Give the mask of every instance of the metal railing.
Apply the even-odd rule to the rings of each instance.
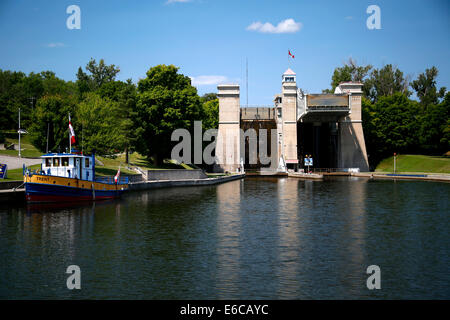
[[[116,184],[114,177],[115,176],[104,176],[98,177],[99,176],[95,177],[95,182],[103,183],[108,184]],[[129,182],[129,178],[127,177],[119,177],[117,184],[128,184]]]

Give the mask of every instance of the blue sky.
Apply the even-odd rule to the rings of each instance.
[[[78,67],[85,66],[91,57],[97,59],[104,58],[107,64],[116,64],[122,69],[117,78],[124,80],[130,78],[136,83],[150,67],[159,64],[173,64],[179,67],[181,73],[193,77],[200,94],[216,91],[216,82],[236,82],[241,84],[241,104],[245,104],[245,62],[247,57],[249,66],[249,105],[270,105],[274,94],[281,90],[281,74],[290,66],[297,74],[298,86],[311,93],[320,93],[322,89],[329,88],[333,70],[351,57],[361,64],[371,64],[378,68],[391,62],[413,78],[433,65],[439,69],[438,86],[450,87],[450,1],[378,1],[256,1],[210,0],[170,1],[164,0],[142,1],[131,0],[87,1],[52,1],[0,0],[0,68],[25,72],[51,70],[64,80],[75,80]],[[367,7],[374,4],[381,8],[381,30],[370,30],[366,27]],[[81,30],[68,30],[66,7],[75,4],[81,8]],[[269,23],[264,30],[272,32],[260,32],[257,27]],[[288,48],[296,58],[288,62]]]

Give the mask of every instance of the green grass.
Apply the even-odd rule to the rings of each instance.
[[[31,144],[29,140],[29,136],[25,135],[21,135],[21,156],[27,158],[37,158],[41,156],[43,153],[38,150]],[[12,156],[18,156],[18,150],[0,150],[0,154]],[[10,144],[11,143],[18,144],[18,137],[16,138],[6,138],[6,143]]]
[[[18,168],[16,169],[8,169],[7,172],[7,179],[4,180],[8,181],[13,180],[18,180],[22,181],[23,179],[22,168]],[[40,164],[36,164],[38,165],[34,165],[27,167],[31,170],[29,171],[40,170]],[[0,180],[0,181],[4,181],[2,180]]]
[[[414,155],[398,155],[396,162],[396,172],[411,173],[450,173],[450,157],[438,156]],[[393,157],[389,157],[380,162],[377,167],[375,171],[378,172],[394,172],[393,161]]]
[[[105,165],[103,166],[96,164],[96,171],[97,175],[115,175],[120,165],[121,165],[121,172],[125,174],[136,174],[136,172],[125,169],[126,165],[125,160],[125,154],[121,154],[116,157],[105,157],[97,156],[95,157]],[[157,166],[150,162],[143,156],[135,152],[130,154],[129,155],[129,166],[137,166],[144,170],[154,170],[177,169],[185,169],[190,170],[194,169],[190,166],[185,164],[180,165],[171,160],[164,161],[164,164]]]

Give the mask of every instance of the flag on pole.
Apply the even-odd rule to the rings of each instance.
[[[69,115],[69,124],[70,136],[70,140],[71,144],[75,144],[76,141],[75,136],[74,130],[71,123],[70,113]]]
[[[116,174],[114,178],[115,183],[117,184],[120,176],[120,165],[118,171]]]
[[[288,55],[293,58],[295,58],[295,57],[290,51],[289,49],[288,51]]]

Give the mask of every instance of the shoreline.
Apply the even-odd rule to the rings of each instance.
[[[135,191],[155,189],[164,188],[179,187],[202,186],[214,185],[244,178],[246,174],[235,174],[226,176],[212,177],[201,179],[191,179],[169,180],[158,180],[135,182],[129,184],[129,191]],[[16,181],[0,181],[0,204],[15,202],[25,202],[25,189],[23,188],[13,189],[22,185],[23,181],[18,180]]]
[[[419,181],[444,182],[450,182],[450,174],[420,173],[396,173],[398,174],[388,173],[365,172],[359,173],[351,173],[343,174],[338,172],[336,173],[329,173],[322,175],[303,175],[290,173],[290,174],[280,175],[238,174],[215,177],[211,177],[200,179],[184,179],[141,181],[129,184],[129,191],[151,190],[152,189],[180,187],[201,186],[209,186],[245,178],[246,177],[252,177],[263,176],[268,177],[272,176],[287,177],[301,179],[309,179],[318,181],[322,181],[325,176],[344,176],[383,180],[396,180]],[[25,201],[25,188],[19,188],[24,181],[16,180],[11,181],[0,181],[0,204]]]
[[[351,176],[368,178],[371,179],[380,179],[387,180],[385,179],[396,180],[402,180],[425,181],[446,182],[450,182],[450,174],[426,173],[384,173],[370,172],[364,173],[351,173]]]

